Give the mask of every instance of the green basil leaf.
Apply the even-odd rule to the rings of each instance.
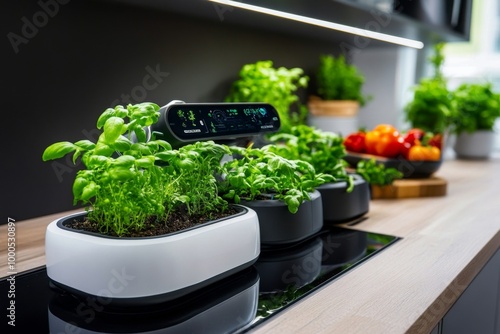
[[[112,145],[112,147],[115,151],[120,152],[125,152],[129,150],[132,145],[132,142],[127,138],[123,136],[119,136]]]
[[[89,140],[81,140],[76,142],[73,144],[86,151],[96,148],[95,147],[95,143]]]
[[[122,167],[117,167],[109,170],[108,172],[112,179],[119,181],[125,181],[130,179],[133,178],[134,174],[130,169]]]
[[[136,159],[133,156],[129,155],[123,155],[111,161],[111,163],[113,166],[117,166],[127,168],[128,168],[135,164],[134,163]]]
[[[154,166],[155,161],[155,157],[153,156],[146,156],[139,159],[135,160],[135,165],[140,168],[150,168]]]
[[[97,124],[97,128],[100,129],[102,128],[108,119],[115,116],[116,115],[116,111],[112,108],[108,108],[102,113],[98,119]]]
[[[124,121],[122,118],[116,117],[109,117],[111,118],[107,119],[104,125],[104,131],[106,144],[113,144],[117,139],[119,137],[126,131],[126,127],[124,125]]]
[[[46,148],[44,152],[42,157],[43,161],[54,160],[60,158],[73,151],[77,149],[77,146],[70,142],[64,141],[66,142],[58,142],[53,144]]]

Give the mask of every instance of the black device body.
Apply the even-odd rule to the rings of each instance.
[[[235,141],[240,138],[250,138],[264,133],[277,132],[280,127],[280,119],[277,111],[272,105],[265,103],[193,103],[173,102],[159,109],[160,117],[158,122],[152,125],[149,129],[154,138],[166,140],[175,148],[192,142],[209,140],[220,141]]]

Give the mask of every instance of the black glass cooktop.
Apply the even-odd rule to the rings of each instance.
[[[305,241],[292,246],[262,250],[258,260],[253,266],[182,298],[154,307],[110,309],[98,300],[89,298],[79,298],[50,286],[45,266],[10,278],[0,279],[1,308],[5,314],[2,321],[3,333],[221,333],[244,333],[259,325],[324,284],[332,281],[399,239],[395,237],[335,227],[327,227],[321,232]]]

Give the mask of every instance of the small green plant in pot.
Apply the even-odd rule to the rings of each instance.
[[[357,115],[360,107],[365,105],[371,97],[364,94],[362,90],[365,80],[364,75],[360,72],[356,66],[348,63],[343,55],[336,57],[332,55],[321,55],[319,64],[316,74],[316,95],[310,96],[308,104],[309,114],[309,124],[325,131],[344,133],[350,133],[357,129]]]
[[[268,149],[288,159],[298,159],[308,162],[315,168],[316,172],[331,175],[335,180],[316,187],[322,196],[323,204],[323,214],[325,222],[340,223],[364,215],[369,210],[369,189],[368,184],[360,175],[347,173],[346,168],[347,164],[343,159],[346,153],[342,137],[335,133],[318,129],[305,125],[299,125],[291,129],[290,133],[273,135],[269,139],[275,144]]]
[[[454,149],[458,157],[469,158],[487,158],[491,153],[493,149],[495,135],[494,128],[496,120],[500,117],[500,94],[493,91],[493,87],[491,83],[477,84],[470,84],[466,83],[459,86],[453,93],[454,112],[451,117],[452,121],[452,131],[457,134]]]
[[[287,132],[293,125],[305,123],[307,115],[307,108],[301,104],[298,93],[299,89],[307,87],[309,79],[301,68],[293,68],[289,69],[284,67],[275,68],[272,61],[268,60],[244,65],[240,71],[239,77],[232,85],[229,93],[225,100],[227,102],[264,102],[269,103],[275,107],[279,114],[281,123],[280,132]]]
[[[445,59],[443,53],[444,44],[440,43],[435,45],[435,53],[429,60],[433,66],[434,74],[431,78],[423,78],[414,88],[414,94],[413,98],[405,107],[405,111],[406,119],[410,124],[412,128],[419,128],[426,132],[431,132],[435,134],[445,134],[449,129],[451,122],[451,116],[453,112],[453,108],[451,94],[447,87],[447,83],[441,72],[441,68]]]
[[[302,240],[319,231],[323,225],[321,194],[314,188],[335,179],[330,175],[316,172],[310,163],[300,160],[290,160],[271,152],[272,145],[261,148],[253,148],[231,147],[234,159],[223,164],[220,173],[224,176],[219,186],[219,190],[224,198],[236,203],[241,203],[256,210],[259,217],[261,234],[261,244],[266,245],[272,245],[290,243]]]
[[[331,55],[320,55],[320,64],[317,70],[316,82],[317,84],[317,93],[320,98],[324,100],[343,100],[356,101],[363,107],[369,99],[369,97],[363,94],[362,89],[365,79],[362,73],[353,64],[348,64],[344,56],[342,55],[335,57]]]
[[[97,141],[58,142],[49,146],[43,153],[43,160],[54,160],[72,153],[74,162],[80,158],[86,168],[77,173],[73,186],[74,201],[88,205],[88,211],[58,219],[47,226],[46,243],[47,274],[53,283],[78,295],[109,298],[103,289],[113,277],[113,272],[120,272],[131,278],[124,289],[112,296],[110,303],[123,306],[165,301],[193,291],[255,262],[260,251],[256,246],[242,247],[238,239],[247,245],[259,244],[258,218],[253,210],[240,206],[232,206],[218,194],[217,183],[214,173],[219,168],[222,157],[230,152],[227,147],[210,141],[193,143],[174,151],[168,142],[149,137],[146,128],[159,120],[159,106],[153,103],[136,104],[105,109],[97,121],[97,128],[102,131]],[[237,254],[201,273],[191,269],[217,258],[221,252]],[[183,252],[193,247],[202,247],[204,252]],[[176,272],[175,278],[165,274],[169,272]]]
[[[75,143],[65,142],[56,143],[48,147],[43,154],[43,160],[54,160],[72,152],[74,161],[81,156],[85,169],[78,172],[73,187],[74,202],[81,202],[93,209],[88,211],[89,227],[96,226],[95,232],[124,237],[140,233],[147,228],[157,228],[163,225],[159,234],[168,232],[169,225],[168,220],[172,214],[177,215],[184,214],[187,219],[194,215],[197,222],[200,215],[209,219],[228,210],[228,203],[218,196],[213,174],[224,154],[230,153],[227,147],[210,142],[197,143],[174,150],[168,142],[161,140],[147,140],[144,128],[158,121],[157,105],[145,103],[125,108],[121,106],[106,110],[97,120],[97,128],[103,130],[96,144],[86,139]],[[200,191],[189,191],[199,187]]]

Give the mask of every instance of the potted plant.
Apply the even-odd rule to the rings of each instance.
[[[307,87],[309,79],[301,68],[293,68],[289,69],[284,67],[275,68],[272,61],[268,60],[244,65],[240,71],[238,79],[233,82],[229,93],[225,99],[226,102],[264,102],[269,103],[275,107],[279,114],[281,125],[280,132],[287,132],[293,125],[305,123],[307,114],[307,108],[301,104],[298,94],[298,89]]]
[[[317,189],[321,194],[323,202],[323,217],[325,222],[334,223],[340,223],[363,216],[369,209],[369,200],[370,200],[368,183],[359,175],[346,173],[346,163],[343,159],[346,153],[343,144],[343,138],[338,134],[318,129],[305,125],[299,125],[292,128],[289,134],[275,134],[269,138],[275,144],[268,149],[288,159],[299,159],[309,163],[315,168],[316,172],[333,176],[334,180],[318,185]]]
[[[255,210],[259,218],[261,244],[265,246],[281,245],[297,242],[307,238],[320,230],[323,225],[322,205],[321,194],[314,188],[333,179],[331,175],[317,173],[309,163],[301,160],[290,160],[271,152],[272,144],[261,148],[246,147],[230,147],[233,156],[237,158],[224,163],[221,167],[221,173],[223,179],[218,187],[222,197],[236,203],[240,203]]]
[[[403,178],[403,173],[397,169],[392,167],[386,167],[383,163],[375,161],[375,157],[370,159],[360,160],[356,166],[356,173],[362,176],[370,185],[370,195],[372,199],[379,198],[390,198],[393,191],[392,185],[395,180]]]
[[[414,88],[414,93],[413,98],[404,108],[406,119],[412,128],[417,128],[425,131],[444,136],[443,140],[446,140],[451,122],[451,116],[453,112],[453,108],[451,94],[447,87],[447,82],[443,76],[441,69],[445,59],[443,53],[444,43],[439,43],[434,46],[434,55],[429,58],[434,70],[433,76],[429,78],[423,78]]]
[[[362,89],[365,79],[362,73],[353,65],[347,63],[343,55],[336,57],[332,55],[320,55],[320,63],[316,75],[316,91],[317,95],[312,95],[309,99],[308,104],[309,114],[309,124],[317,128],[327,131],[345,133],[352,132],[358,128],[357,121],[357,116],[360,106],[364,106],[370,97],[363,94]]]
[[[198,142],[173,150],[168,142],[149,137],[145,129],[159,120],[159,106],[150,102],[106,109],[97,121],[97,128],[103,130],[96,143],[86,140],[72,142],[60,142],[50,145],[43,153],[43,161],[57,159],[72,153],[74,162],[80,158],[85,168],[77,173],[73,186],[74,201],[89,206],[85,212],[55,220],[48,227],[46,233],[46,257],[47,273],[52,283],[78,295],[87,295],[113,305],[141,305],[169,300],[186,294],[255,263],[260,251],[258,218],[252,209],[230,204],[219,196],[214,172],[219,166],[222,157],[230,152],[227,147],[213,142]],[[224,261],[220,260],[220,254],[224,254]]]
[[[472,84],[464,83],[457,88],[453,93],[453,102],[455,106],[455,111],[452,116],[452,124],[454,133],[457,135],[454,146],[454,150],[459,158],[474,158],[481,159],[488,158],[493,149],[495,136],[494,127],[496,121],[500,116],[500,94],[494,92],[491,83],[477,84]]]

